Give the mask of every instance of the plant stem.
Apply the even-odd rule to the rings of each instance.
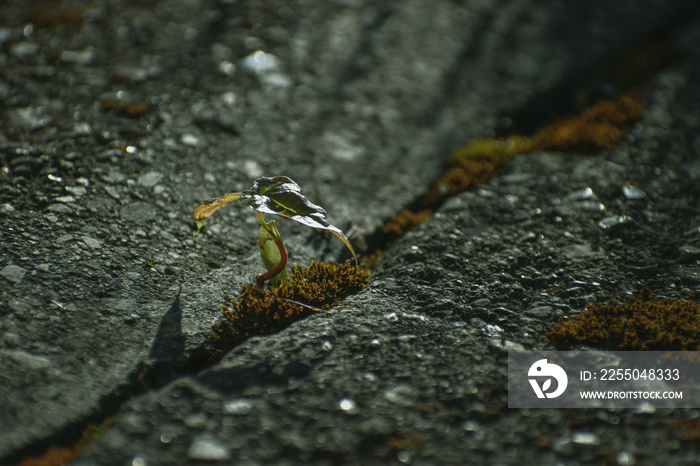
[[[270,280],[282,271],[286,267],[288,259],[286,248],[281,240],[272,239],[277,246],[279,250],[281,259],[278,265],[274,268],[262,274],[256,275],[256,285],[260,290],[264,289],[264,285],[265,281]]]

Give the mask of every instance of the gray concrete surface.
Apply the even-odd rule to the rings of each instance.
[[[700,300],[697,133],[698,121],[697,13],[693,1],[652,2],[426,2],[250,2],[193,0],[125,1],[66,2],[61,11],[43,2],[6,1],[0,8],[0,399],[0,461],[11,464],[53,445],[74,441],[86,425],[114,414],[115,421],[74,464],[196,464],[217,461],[236,464],[541,463],[696,463],[698,447],[678,436],[673,425],[698,416],[698,410],[591,412],[507,410],[505,381],[507,349],[547,349],[543,335],[557,318],[581,312],[587,302],[611,296],[621,298],[646,286],[660,296]],[[666,66],[648,77],[641,102],[648,111],[623,143],[602,153],[539,153],[515,158],[497,178],[449,200],[432,219],[394,244],[370,279],[369,287],[326,316],[312,316],[273,336],[251,338],[204,372],[192,364],[224,302],[261,270],[255,244],[256,218],[235,205],[216,215],[195,240],[191,211],[201,200],[248,187],[256,176],[283,174],[295,179],[341,229],[355,223],[367,236],[424,191],[445,166],[450,151],[472,138],[542,125],[587,97],[613,95],[617,90],[604,74],[611,58],[652,42],[669,48]],[[343,245],[295,225],[281,224],[292,263],[337,259]]]

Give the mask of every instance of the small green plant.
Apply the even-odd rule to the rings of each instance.
[[[357,263],[357,257],[348,239],[342,231],[328,222],[325,210],[309,201],[298,184],[286,176],[258,177],[250,189],[240,192],[227,194],[219,198],[205,201],[194,209],[193,217],[197,224],[197,231],[199,231],[208,217],[221,207],[235,201],[240,201],[252,209],[261,224],[257,241],[262,260],[268,272],[256,275],[256,284],[261,290],[269,279],[274,288],[289,278],[286,267],[288,258],[285,246],[274,220],[266,223],[262,214],[271,214],[290,219],[312,228],[326,230],[338,237],[349,248]]]

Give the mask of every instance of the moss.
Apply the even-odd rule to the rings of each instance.
[[[608,150],[616,143],[624,138],[627,133],[627,127],[642,117],[643,109],[635,100],[628,96],[624,96],[614,101],[603,101],[587,109],[577,117],[566,119],[548,126],[537,132],[531,139],[532,150],[556,150],[567,151],[578,148],[604,149]]]
[[[439,177],[413,205],[394,216],[385,225],[373,253],[362,259],[369,269],[373,269],[385,251],[398,237],[427,220],[449,198],[474,186],[482,184],[497,175],[498,171],[514,156],[531,152],[552,150],[567,151],[579,148],[608,149],[626,136],[628,125],[642,117],[643,109],[632,97],[623,96],[618,99],[609,101],[602,101],[588,108],[578,115],[544,127],[531,137],[512,135],[502,139],[475,139],[452,153],[450,165],[443,175]]]
[[[531,152],[552,150],[567,151],[579,148],[608,149],[626,136],[628,125],[642,117],[643,108],[630,96],[623,96],[616,100],[600,102],[583,111],[580,115],[554,123],[543,128],[530,138],[514,134],[503,139],[477,139],[454,151],[451,157],[451,165],[444,174],[433,183],[413,208],[405,210],[391,219],[385,226],[384,231],[389,242],[425,220],[448,198],[477,185],[482,184],[497,175],[498,170],[514,156]]]
[[[227,350],[254,335],[270,334],[281,330],[314,312],[325,311],[348,295],[364,288],[369,274],[367,270],[356,266],[350,261],[340,264],[313,262],[308,267],[292,266],[290,278],[273,289],[261,290],[251,283],[244,286],[239,297],[232,299],[229,304],[222,309],[224,319],[212,326],[213,333],[208,342],[210,357],[215,358]]]
[[[497,174],[498,169],[504,165],[511,157],[504,154],[494,154],[491,159],[481,159],[467,160],[459,164],[448,169],[445,174],[438,179],[427,191],[424,196],[424,203],[435,208],[439,207],[447,198],[464,191],[469,188],[484,183]]]
[[[375,249],[373,253],[368,255],[362,256],[360,260],[362,267],[370,271],[374,271],[383,257],[386,253],[386,249]]]
[[[522,136],[512,135],[504,139],[477,139],[454,151],[451,157],[452,164],[458,164],[463,161],[473,159],[479,159],[495,161],[501,161],[502,158],[506,161],[516,154],[528,152],[532,150],[532,143],[530,139]]]
[[[582,314],[567,320],[558,321],[546,336],[562,348],[573,348],[582,344],[613,350],[627,350],[631,351],[648,350],[675,350],[696,351],[700,350],[700,304],[686,300],[654,299],[647,289],[631,297],[627,303],[619,305],[614,301],[592,304]]]
[[[451,157],[452,164],[458,164],[475,159],[489,160],[500,165],[516,155],[537,151],[557,150],[567,151],[579,148],[600,149],[609,149],[626,136],[628,126],[642,117],[643,109],[631,96],[623,96],[615,100],[602,101],[586,109],[579,115],[547,125],[530,138],[517,135],[511,135],[504,139],[478,139],[454,151]]]
[[[402,235],[406,231],[422,223],[433,215],[433,211],[429,209],[426,209],[416,212],[410,209],[406,209],[393,217],[384,227],[384,233],[391,236],[397,237]]]

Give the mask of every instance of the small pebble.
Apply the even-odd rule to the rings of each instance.
[[[0,271],[0,275],[9,281],[15,284],[19,284],[22,280],[26,274],[26,270],[22,267],[15,265],[11,264],[6,266]]]

